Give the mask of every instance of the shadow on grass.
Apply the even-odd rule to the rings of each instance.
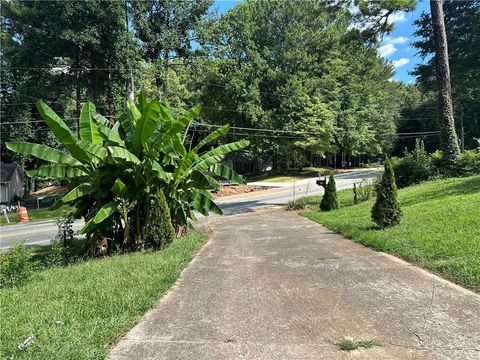
[[[444,199],[448,197],[462,195],[471,194],[475,193],[480,192],[480,176],[475,176],[470,179],[453,184],[449,182],[441,184],[438,188],[430,190],[422,190],[422,196],[418,196],[414,193],[412,194],[408,194],[405,199],[401,199],[400,202],[402,206],[408,206],[432,200],[440,200]],[[451,180],[456,180],[454,179],[448,179]]]

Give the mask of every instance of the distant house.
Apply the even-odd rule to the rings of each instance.
[[[7,203],[12,201],[16,197],[21,197],[23,194],[24,179],[22,170],[18,164],[12,164],[0,163],[0,203]]]

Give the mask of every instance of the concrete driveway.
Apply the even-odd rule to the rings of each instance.
[[[176,287],[116,345],[109,356],[110,360],[143,359],[408,359],[480,359],[480,296],[455,285],[394,257],[365,248],[293,213],[269,210],[209,219],[209,225],[213,231],[212,238],[183,273]],[[348,352],[339,349],[337,343],[345,338],[373,341],[380,346]]]

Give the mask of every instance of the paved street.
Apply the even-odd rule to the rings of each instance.
[[[55,221],[45,221],[43,222],[22,223],[18,224],[5,226],[0,227],[0,249],[9,249],[14,241],[24,242],[29,245],[46,245],[56,236],[58,229]],[[75,231],[79,231],[84,222],[79,220],[75,222],[73,227]]]
[[[218,199],[218,203],[226,215],[231,214],[252,211],[264,207],[270,207],[276,205],[283,205],[293,198],[294,190],[296,198],[306,195],[314,195],[323,193],[323,189],[315,184],[316,178],[312,178],[299,181],[295,183],[273,183],[279,188],[263,191],[245,194],[241,194]],[[39,245],[48,244],[53,237],[57,234],[57,227],[54,220],[45,222],[37,222],[4,226],[0,227],[0,249],[8,249],[11,245],[13,241],[23,241],[27,244],[32,245]],[[365,169],[337,175],[336,178],[338,189],[350,188],[353,187],[353,182],[358,181],[364,178],[370,178],[375,174],[375,170],[371,169]],[[78,230],[83,226],[83,221],[77,221],[74,226],[74,230]]]
[[[317,178],[311,178],[298,181],[294,183],[278,183],[250,182],[249,184],[277,186],[274,190],[269,190],[236,195],[220,198],[217,202],[226,215],[252,211],[262,208],[276,206],[274,205],[282,206],[286,204],[295,197],[297,199],[306,195],[319,195],[323,194],[323,188],[316,185]],[[359,182],[363,179],[370,179],[378,173],[378,169],[363,169],[346,173],[335,175],[337,190],[353,188],[354,182]]]
[[[422,359],[467,360],[480,358],[480,296],[448,282],[389,255],[371,250],[344,238],[294,213],[271,209],[256,212],[207,219],[214,235],[182,274],[178,283],[111,352],[109,360],[174,359],[326,359],[330,360],[341,359]],[[348,337],[358,340],[374,341],[379,346],[347,352],[338,349],[337,342]]]

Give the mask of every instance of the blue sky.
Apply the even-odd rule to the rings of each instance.
[[[413,34],[415,30],[413,23],[415,19],[419,18],[423,10],[429,12],[429,3],[425,0],[419,0],[415,11],[408,13],[396,13],[392,19],[395,24],[395,30],[389,35],[385,37],[380,47],[379,51],[387,60],[392,61],[395,67],[396,73],[393,79],[409,83],[414,82],[415,78],[408,73],[414,69],[416,64],[421,63],[422,59],[416,54],[417,50],[412,47],[411,42],[415,40]],[[223,13],[235,6],[236,0],[216,0],[214,7],[218,9],[219,13]]]

